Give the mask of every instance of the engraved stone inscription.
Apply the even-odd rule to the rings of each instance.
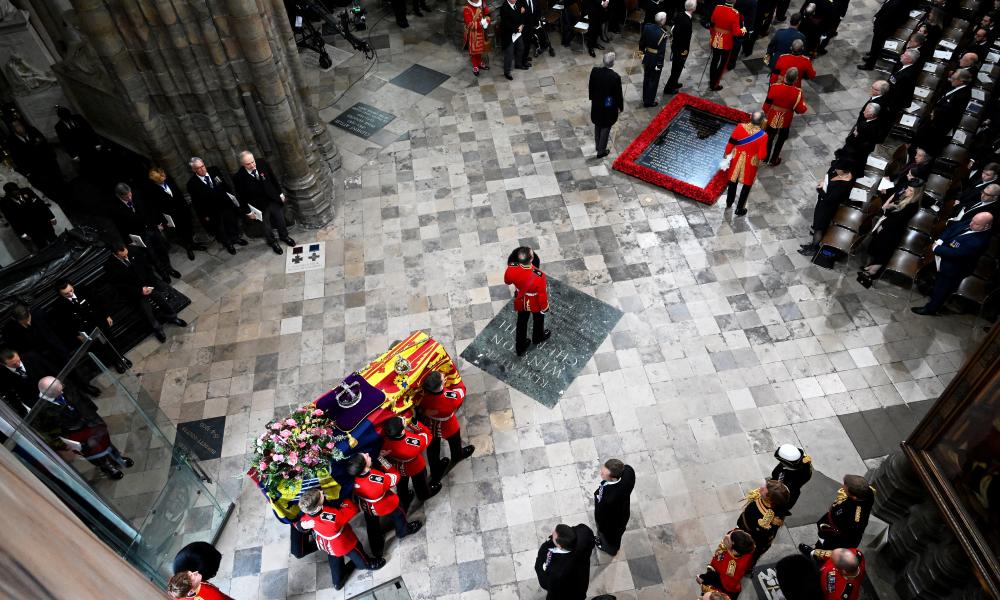
[[[685,107],[673,118],[665,129],[639,156],[636,163],[697,187],[706,188],[718,170],[718,165],[723,156],[726,144],[735,126],[734,121],[690,107]]]
[[[335,118],[331,123],[336,126],[362,138],[367,139],[373,135],[395,119],[395,115],[380,110],[364,103],[358,102]]]

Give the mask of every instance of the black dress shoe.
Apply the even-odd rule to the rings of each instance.
[[[413,12],[414,16],[421,17],[423,17],[424,16],[422,12],[418,10]]]
[[[186,251],[187,256],[190,260],[194,260],[195,258],[194,252],[191,248],[187,248]]]
[[[857,64],[857,69],[861,70],[870,71],[874,69],[874,65],[864,64]]]
[[[743,208],[737,208],[734,213],[737,216],[743,216],[747,214],[747,209]]]
[[[180,327],[187,327],[188,323],[184,320],[178,317],[173,318],[169,319],[165,322]]]
[[[647,108],[656,107],[658,104],[659,103],[654,101],[653,103],[647,104],[645,104],[644,102],[643,107]]]
[[[603,50],[606,48],[599,43],[595,45],[596,49]]]
[[[803,554],[807,556],[811,555],[814,549],[814,547],[807,544],[802,543],[798,545],[798,550]]]
[[[91,396],[100,396],[102,391],[101,389],[93,385],[89,384],[83,386],[83,391],[87,394]]]
[[[475,451],[475,445],[467,445],[462,448],[462,459],[466,459],[473,455]]]
[[[410,521],[407,525],[407,535],[413,534],[417,532],[421,529],[423,524],[422,521]]]
[[[929,311],[926,307],[914,307],[910,309],[913,313],[924,316],[937,316],[936,312]]]
[[[535,345],[540,344],[550,339],[551,335],[551,330],[545,329],[547,330],[544,330],[540,340],[534,341],[533,342]]]
[[[370,570],[378,570],[384,567],[386,563],[386,559],[383,557],[376,557],[378,558],[373,558],[372,562],[368,565]]]
[[[518,357],[522,356],[530,349],[531,345],[529,342],[526,346],[519,348],[516,349],[516,354]]]
[[[133,367],[133,363],[127,358],[123,357],[122,360],[127,367],[127,368],[131,368]]]
[[[529,68],[528,66],[522,65],[520,66],[514,67],[519,70],[528,70]]]
[[[593,48],[588,48],[588,52],[591,57],[596,57],[596,54]]]
[[[596,158],[600,159],[609,155],[611,151],[607,150],[604,150],[604,151],[597,153]]]
[[[715,91],[720,91],[724,88],[723,87],[722,85],[718,85],[714,86],[710,86],[710,90]]]
[[[115,480],[120,480],[125,476],[119,469],[110,468],[104,471],[110,479]]]
[[[341,578],[340,581],[334,582],[333,586],[335,590],[341,590],[346,584],[350,576],[356,568],[353,561],[348,560],[346,564],[342,569],[340,574]]]
[[[244,238],[243,237],[240,237],[236,238],[235,243],[241,246],[246,246],[248,245],[248,241]]]
[[[124,362],[119,362],[115,364],[115,367],[116,371],[120,374],[124,374],[128,369],[128,365],[127,367]]]
[[[401,22],[397,21],[397,24],[400,28],[405,29],[409,27],[409,26],[408,22]]]
[[[680,85],[676,85],[678,86],[667,88],[665,87],[663,91],[664,94],[674,94],[678,93],[682,86]]]
[[[123,456],[121,457],[122,463],[126,468],[130,468],[134,466],[134,464],[135,464],[133,459],[127,456]]]
[[[428,487],[430,492],[430,497],[434,496],[441,491],[442,487],[441,483],[435,482],[431,482]]]
[[[290,247],[295,246],[296,242],[293,238],[289,237],[286,237],[282,240]]]
[[[609,38],[605,36],[600,36],[600,40],[606,43],[610,43],[611,42],[610,38]]]
[[[512,75],[508,72],[504,74],[504,77],[508,80],[513,80],[513,79]]]
[[[181,273],[175,269],[171,268],[169,269],[168,270],[168,274],[172,277],[178,279],[182,278],[181,277]]]
[[[167,338],[165,334],[162,329],[157,329],[159,330],[154,330],[154,335],[159,342],[161,343],[165,343]]]
[[[283,254],[283,250],[282,249],[276,242],[271,242],[270,246],[275,253],[279,255]]]
[[[229,254],[234,255],[236,254],[236,250],[234,246],[230,245],[226,246],[226,250]]]
[[[554,57],[555,56],[555,52],[553,47],[550,45],[548,49],[548,52],[550,57]]]

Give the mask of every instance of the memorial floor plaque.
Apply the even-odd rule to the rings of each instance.
[[[796,600],[792,598],[787,598],[780,589],[777,579],[776,562],[765,565],[758,565],[754,567],[750,577],[757,600]],[[866,576],[862,582],[859,600],[879,600],[879,596]],[[746,585],[743,590],[746,591]]]
[[[746,113],[686,94],[677,94],[647,127],[614,162],[615,169],[707,204],[713,204],[718,198],[726,184],[726,173],[717,169],[735,125],[750,118]]]
[[[549,276],[548,283],[550,310],[545,319],[545,327],[553,332],[550,339],[540,345],[534,346],[522,357],[517,356],[514,349],[516,314],[510,301],[462,353],[462,358],[548,407],[554,406],[620,319],[623,313],[618,309],[573,288]],[[531,335],[531,321],[527,334]]]
[[[331,124],[366,140],[395,119],[395,115],[380,110],[364,103],[359,102],[342,113],[333,120]]]
[[[180,423],[177,427],[177,433],[175,443],[185,448],[200,460],[205,461],[220,458],[223,444],[226,416],[205,419]]]
[[[449,75],[423,66],[418,64],[415,64],[390,80],[391,83],[422,95],[428,94],[439,86],[450,77]]]

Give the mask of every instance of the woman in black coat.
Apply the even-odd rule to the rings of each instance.
[[[819,243],[840,205],[848,200],[854,182],[854,178],[850,168],[844,161],[837,160],[833,163],[822,181],[817,186],[817,198],[811,231],[813,236],[812,242],[801,246],[799,253],[805,255],[813,255],[819,248]]]
[[[923,180],[911,180],[901,194],[895,194],[882,206],[882,214],[872,231],[872,236],[869,246],[869,264],[859,272],[859,282],[869,288],[871,280],[891,257],[898,247],[906,231],[909,221],[919,210],[924,184]]]

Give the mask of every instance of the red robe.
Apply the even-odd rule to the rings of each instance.
[[[723,4],[716,6],[711,15],[710,42],[711,47],[716,49],[729,50],[733,48],[735,38],[743,36],[744,31],[741,25],[741,18],[739,12],[731,6]]]
[[[803,98],[802,90],[797,87],[778,82],[770,85],[767,97],[762,107],[765,113],[768,127],[776,129],[785,129],[790,127],[795,114],[801,114],[806,112],[808,108]]]
[[[342,557],[346,555],[358,545],[358,539],[348,522],[359,513],[359,507],[352,501],[346,498],[339,508],[324,506],[321,512],[314,515],[303,514],[299,522],[300,528],[314,531],[317,545],[320,550],[337,557]]]
[[[733,153],[728,172],[729,181],[749,185],[754,183],[760,162],[767,156],[767,133],[762,133],[753,141],[738,146],[739,142],[757,133],[761,128],[748,123],[741,123],[735,128],[725,149],[725,155]]]
[[[505,271],[504,280],[505,284],[515,286],[516,290],[514,301],[514,307],[515,311],[541,312],[548,311],[547,281],[544,273],[531,265],[523,265],[516,263],[510,263]]]
[[[783,81],[784,75],[789,69],[794,67],[798,69],[798,77],[794,85],[801,88],[803,79],[812,79],[816,77],[816,72],[812,65],[811,59],[805,55],[783,54],[777,60],[770,76],[770,83],[774,83],[779,81]]]
[[[702,592],[717,591],[724,593],[732,598],[736,598],[740,594],[741,588],[741,580],[752,565],[754,556],[753,552],[738,556],[734,555],[731,549],[727,549],[724,543],[720,542],[708,566],[708,573],[703,576]],[[732,529],[729,534],[738,529]]]
[[[370,514],[378,516],[386,516],[399,507],[399,500],[397,494],[390,489],[398,483],[400,477],[394,472],[383,472],[372,468],[368,473],[355,478],[355,488],[354,493],[358,500],[361,508]]]
[[[216,587],[212,584],[208,582],[202,582],[198,590],[192,600],[234,600],[233,598],[223,593]]]
[[[430,429],[433,437],[447,439],[459,432],[460,428],[456,413],[461,406],[466,396],[466,386],[461,382],[450,388],[444,388],[440,394],[430,394],[424,390],[420,404],[420,409],[430,422]]]
[[[865,573],[865,560],[860,550],[855,550],[860,560],[859,572],[855,577],[849,578],[835,568],[832,558],[828,557],[820,569],[820,580],[825,600],[858,600]]]
[[[463,47],[468,48],[470,54],[481,54],[486,52],[486,32],[481,23],[481,19],[489,15],[489,9],[484,0],[479,8],[466,4],[463,11],[463,15],[465,26]]]
[[[407,425],[404,429],[402,438],[398,439],[386,438],[383,444],[382,453],[399,471],[402,476],[411,477],[426,469],[426,460],[424,452],[431,440],[431,434],[429,429],[419,421],[414,425]]]

